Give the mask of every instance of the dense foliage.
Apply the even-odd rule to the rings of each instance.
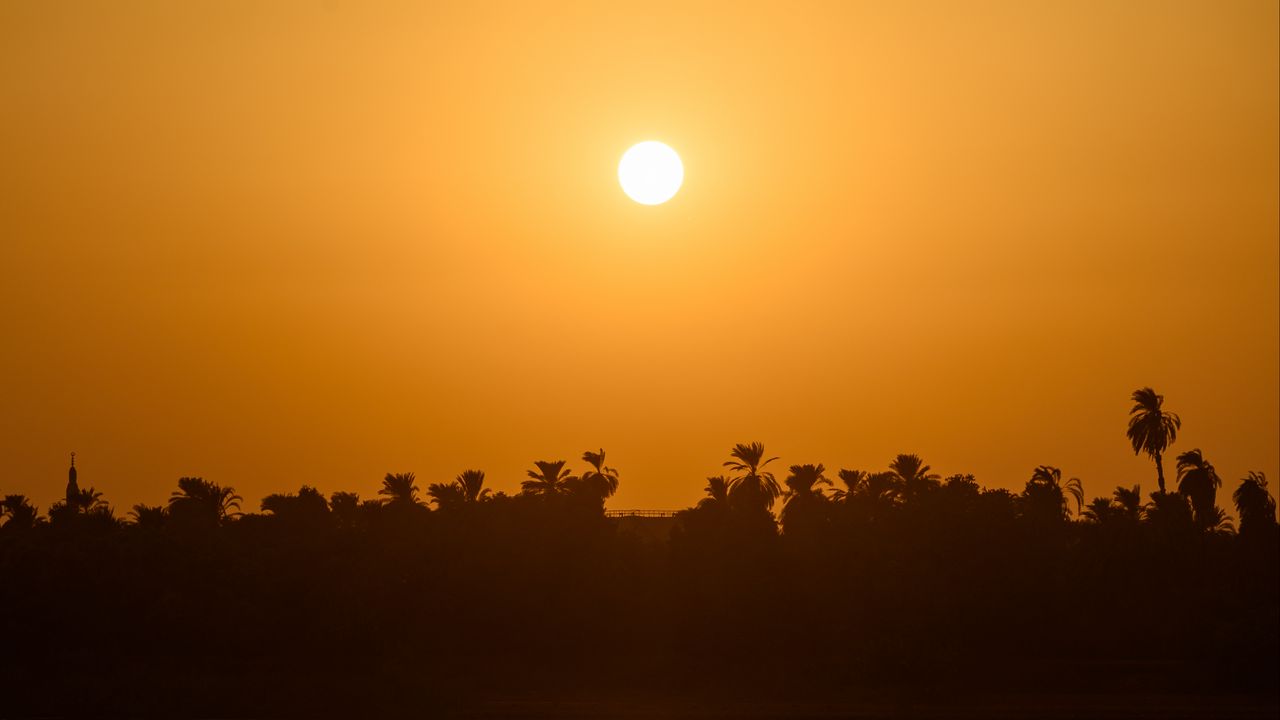
[[[628,531],[603,512],[620,479],[601,452],[588,452],[580,475],[561,462],[537,462],[518,496],[490,492],[478,470],[427,487],[425,500],[413,474],[388,474],[376,501],[341,492],[325,496],[311,487],[262,499],[261,513],[241,514],[242,499],[233,490],[199,478],[182,478],[166,507],[136,506],[127,520],[118,519],[96,491],[73,487],[45,520],[20,496],[6,497],[0,536],[0,619],[7,707],[18,713],[124,709],[135,715],[180,707],[228,714],[318,710],[357,714],[486,698],[755,694],[824,697],[890,687],[943,692],[1010,687],[1029,692],[1275,692],[1280,646],[1276,512],[1265,478],[1253,472],[1233,491],[1239,531],[1214,502],[1221,481],[1199,449],[1178,456],[1176,491],[1152,493],[1145,504],[1137,486],[1085,503],[1082,484],[1045,465],[1034,469],[1021,493],[984,489],[969,475],[941,478],[915,455],[898,455],[883,473],[844,469],[831,476],[821,464],[778,465],[757,442],[733,447],[723,476],[707,479],[707,498],[670,520],[667,539]],[[1143,435],[1134,451],[1168,447]]]

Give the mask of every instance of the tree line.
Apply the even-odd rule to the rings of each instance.
[[[1043,464],[1034,469],[1017,501],[1021,513],[1101,524],[1141,521],[1190,525],[1207,532],[1234,534],[1237,526],[1216,499],[1223,480],[1199,447],[1176,455],[1176,493],[1166,492],[1163,458],[1182,425],[1178,415],[1163,409],[1163,397],[1149,387],[1134,391],[1127,434],[1135,453],[1146,453],[1155,463],[1158,488],[1144,505],[1139,485],[1117,486],[1110,497],[1096,497],[1085,506],[1083,485],[1078,478],[1062,479],[1061,469]],[[781,485],[768,466],[779,458],[767,457],[761,442],[736,444],[724,465],[732,474],[707,478],[706,496],[694,509],[719,507],[771,511],[780,499],[783,504],[777,518],[780,531],[806,532],[798,526],[826,521],[837,505],[880,504],[899,505],[944,486],[977,486],[972,475],[953,475],[944,479],[914,454],[899,454],[882,473],[842,468],[836,475],[844,487],[835,488],[823,464],[792,464]],[[47,522],[73,522],[86,517],[105,525],[118,524],[154,528],[169,523],[213,526],[240,519],[242,498],[234,489],[197,477],[182,477],[166,506],[137,504],[118,522],[113,508],[94,487],[80,489],[73,478],[64,498],[54,503],[45,519],[23,494],[8,494],[0,504],[0,517],[11,531],[29,529]],[[335,523],[354,527],[361,515],[375,516],[384,508],[399,509],[434,505],[437,511],[451,511],[460,506],[507,498],[485,487],[485,472],[468,468],[451,482],[428,484],[424,501],[414,473],[387,473],[376,499],[362,501],[357,493],[338,491],[327,497],[306,484],[296,493],[270,494],[261,501],[260,511],[276,517],[332,514]],[[604,449],[581,455],[588,468],[578,476],[562,461],[536,461],[521,486],[521,496],[562,496],[586,506],[601,507],[620,485],[617,469],[606,466]],[[1230,496],[1240,518],[1240,532],[1262,532],[1275,523],[1276,504],[1263,472],[1249,471]]]
[[[666,543],[621,530],[603,512],[620,483],[603,450],[585,452],[582,473],[562,461],[534,462],[517,495],[491,491],[479,469],[422,488],[413,473],[388,473],[375,498],[303,487],[263,498],[254,514],[234,489],[200,477],[183,477],[164,505],[137,505],[121,518],[93,487],[80,488],[73,467],[65,496],[43,516],[21,495],[5,495],[0,535],[0,634],[8,648],[0,671],[12,681],[14,707],[66,712],[105,707],[158,712],[175,704],[226,714],[344,707],[350,712],[384,711],[486,697],[621,694],[778,693],[821,697],[888,686],[973,691],[998,684],[1042,693],[1077,689],[1275,692],[1279,652],[1276,506],[1263,474],[1251,471],[1230,493],[1238,524],[1217,504],[1223,481],[1200,448],[1175,455],[1175,487],[1165,488],[1164,458],[1182,425],[1152,389],[1135,391],[1126,434],[1134,452],[1152,457],[1158,488],[1144,500],[1138,484],[1086,502],[1082,483],[1048,464],[1033,468],[1021,492],[983,488],[972,475],[941,476],[915,454],[899,454],[879,472],[796,463],[780,473],[761,442],[736,444],[697,504],[676,514]]]

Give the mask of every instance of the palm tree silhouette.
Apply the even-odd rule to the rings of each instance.
[[[1061,481],[1061,470],[1055,467],[1042,465],[1037,467],[1032,476],[1032,481],[1040,483],[1057,489],[1065,503],[1068,497],[1075,501],[1077,514],[1081,512],[1084,494],[1081,481],[1077,478],[1069,478],[1064,485]]]
[[[1198,513],[1196,517],[1197,524],[1201,525],[1202,529],[1206,532],[1221,535],[1232,535],[1236,533],[1236,528],[1230,516],[1221,508],[1214,506],[1203,520]]]
[[[1212,528],[1218,519],[1216,511],[1216,492],[1222,483],[1213,465],[1205,459],[1199,448],[1180,454],[1177,459],[1178,492],[1190,500],[1194,511],[1197,524],[1206,529]]]
[[[105,511],[108,507],[108,503],[103,498],[103,494],[92,487],[81,489],[71,497],[70,507],[76,512],[85,514],[94,512]]]
[[[922,459],[914,454],[899,454],[888,466],[904,499],[911,498],[923,493],[928,486],[935,483],[940,479],[940,475],[931,472],[931,467],[923,463]]]
[[[825,502],[826,498],[820,486],[824,485],[831,486],[831,481],[825,477],[825,467],[821,464],[790,465],[790,473],[784,481],[786,488],[784,505],[780,517],[785,527],[790,519],[816,509],[819,503]]]
[[[842,469],[838,471],[838,476],[845,486],[844,488],[836,488],[832,490],[831,499],[837,502],[845,502],[850,498],[860,496],[865,490],[867,483],[868,475],[866,471],[851,469]]]
[[[203,517],[219,524],[240,515],[239,508],[243,498],[235,493],[233,488],[229,487],[224,488],[217,484],[199,477],[183,477],[178,480],[178,490],[173,492],[168,502],[170,513],[184,516]]]
[[[1063,484],[1060,469],[1052,466],[1041,465],[1034,470],[1024,492],[1024,498],[1034,506],[1041,506],[1048,515],[1047,507],[1056,507],[1054,514],[1062,518],[1071,514],[1066,500],[1071,497],[1075,502],[1077,515],[1082,511],[1084,493],[1081,481],[1077,478],[1070,478]]]
[[[1111,498],[1096,498],[1082,511],[1082,516],[1095,522],[1105,524],[1112,521],[1123,521],[1131,526],[1135,525],[1140,521],[1142,513],[1142,499],[1139,485],[1135,485],[1131,488],[1116,487]]]
[[[1124,511],[1125,515],[1135,521],[1139,520],[1141,515],[1142,509],[1141,490],[1139,484],[1135,484],[1132,488],[1125,488],[1121,486],[1117,486],[1113,493],[1114,502]]]
[[[1111,499],[1100,497],[1096,497],[1085,508],[1082,513],[1083,517],[1096,523],[1105,524],[1120,514],[1120,509]]]
[[[848,503],[857,500],[861,500],[872,503],[893,502],[900,494],[900,478],[892,471],[876,473],[853,469],[841,469],[838,474],[845,487],[833,490],[831,497],[834,501]]]
[[[339,526],[349,529],[355,527],[360,507],[360,499],[357,493],[340,491],[332,493],[329,500],[331,511],[338,522]]]
[[[485,482],[485,474],[482,470],[468,469],[459,474],[454,480],[462,490],[465,501],[474,503],[485,499],[491,494],[491,490],[483,487]]]
[[[581,478],[582,483],[598,494],[604,499],[612,496],[616,491],[619,485],[619,476],[616,469],[605,466],[605,450],[601,448],[598,452],[586,451],[581,458],[592,467],[584,473]]]
[[[464,504],[476,503],[488,497],[491,491],[483,487],[485,479],[485,473],[480,470],[469,470],[462,471],[451,483],[434,483],[428,486],[427,494],[439,508],[454,507]]]
[[[435,483],[429,484],[426,492],[431,501],[440,509],[450,509],[464,504],[466,500],[462,488],[455,482],[448,483]]]
[[[1247,533],[1252,534],[1276,523],[1276,500],[1269,494],[1267,479],[1262,472],[1250,471],[1233,493],[1233,500],[1240,518],[1240,531],[1242,535]]]
[[[825,467],[821,464],[790,465],[790,473],[784,482],[787,489],[785,493],[788,503],[798,497],[813,496],[824,497],[820,485],[832,486],[831,481],[825,477]]]
[[[0,517],[9,517],[2,527],[17,530],[31,528],[38,522],[38,509],[32,505],[27,497],[21,494],[11,494],[5,496],[0,503]]]
[[[419,489],[416,484],[416,475],[412,472],[406,473],[387,473],[377,494],[384,496],[383,503],[390,506],[415,506],[420,504],[418,497]]]
[[[1165,493],[1165,483],[1162,460],[1162,454],[1176,439],[1177,432],[1180,428],[1180,419],[1176,414],[1162,410],[1164,398],[1148,386],[1133,392],[1132,399],[1136,405],[1130,410],[1130,418],[1126,434],[1131,442],[1135,454],[1145,452],[1154,459],[1156,466],[1159,492]]]
[[[160,527],[164,524],[165,516],[165,509],[161,506],[151,506],[140,503],[133,506],[130,512],[133,524],[141,528],[156,528]]]
[[[531,495],[553,496],[562,493],[574,478],[570,470],[565,467],[567,461],[535,461],[534,465],[538,469],[526,471],[529,479],[522,482],[522,492]]]
[[[1194,519],[1190,505],[1186,497],[1180,494],[1157,491],[1150,494],[1150,501],[1143,508],[1143,518],[1150,525],[1160,528],[1165,531],[1175,531],[1180,532],[1185,529],[1194,528]]]
[[[727,509],[729,505],[729,494],[731,482],[725,475],[707,477],[707,486],[703,489],[708,495],[697,502],[697,508],[704,508]]]
[[[731,450],[731,459],[722,465],[738,474],[733,478],[730,487],[730,499],[743,502],[747,506],[760,506],[767,510],[771,509],[774,503],[781,493],[781,489],[772,473],[763,469],[778,457],[764,458],[765,449],[761,442],[753,442],[748,444],[738,443]]]

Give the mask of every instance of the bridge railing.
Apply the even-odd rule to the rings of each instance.
[[[630,517],[647,518],[674,518],[678,511],[670,510],[637,510],[605,510],[605,517],[610,518],[626,518]]]

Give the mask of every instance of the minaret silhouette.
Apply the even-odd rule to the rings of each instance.
[[[78,501],[79,491],[77,480],[77,472],[74,464],[76,452],[71,452],[71,464],[68,473],[68,481],[66,489],[66,503],[68,507],[75,507],[75,503]]]

